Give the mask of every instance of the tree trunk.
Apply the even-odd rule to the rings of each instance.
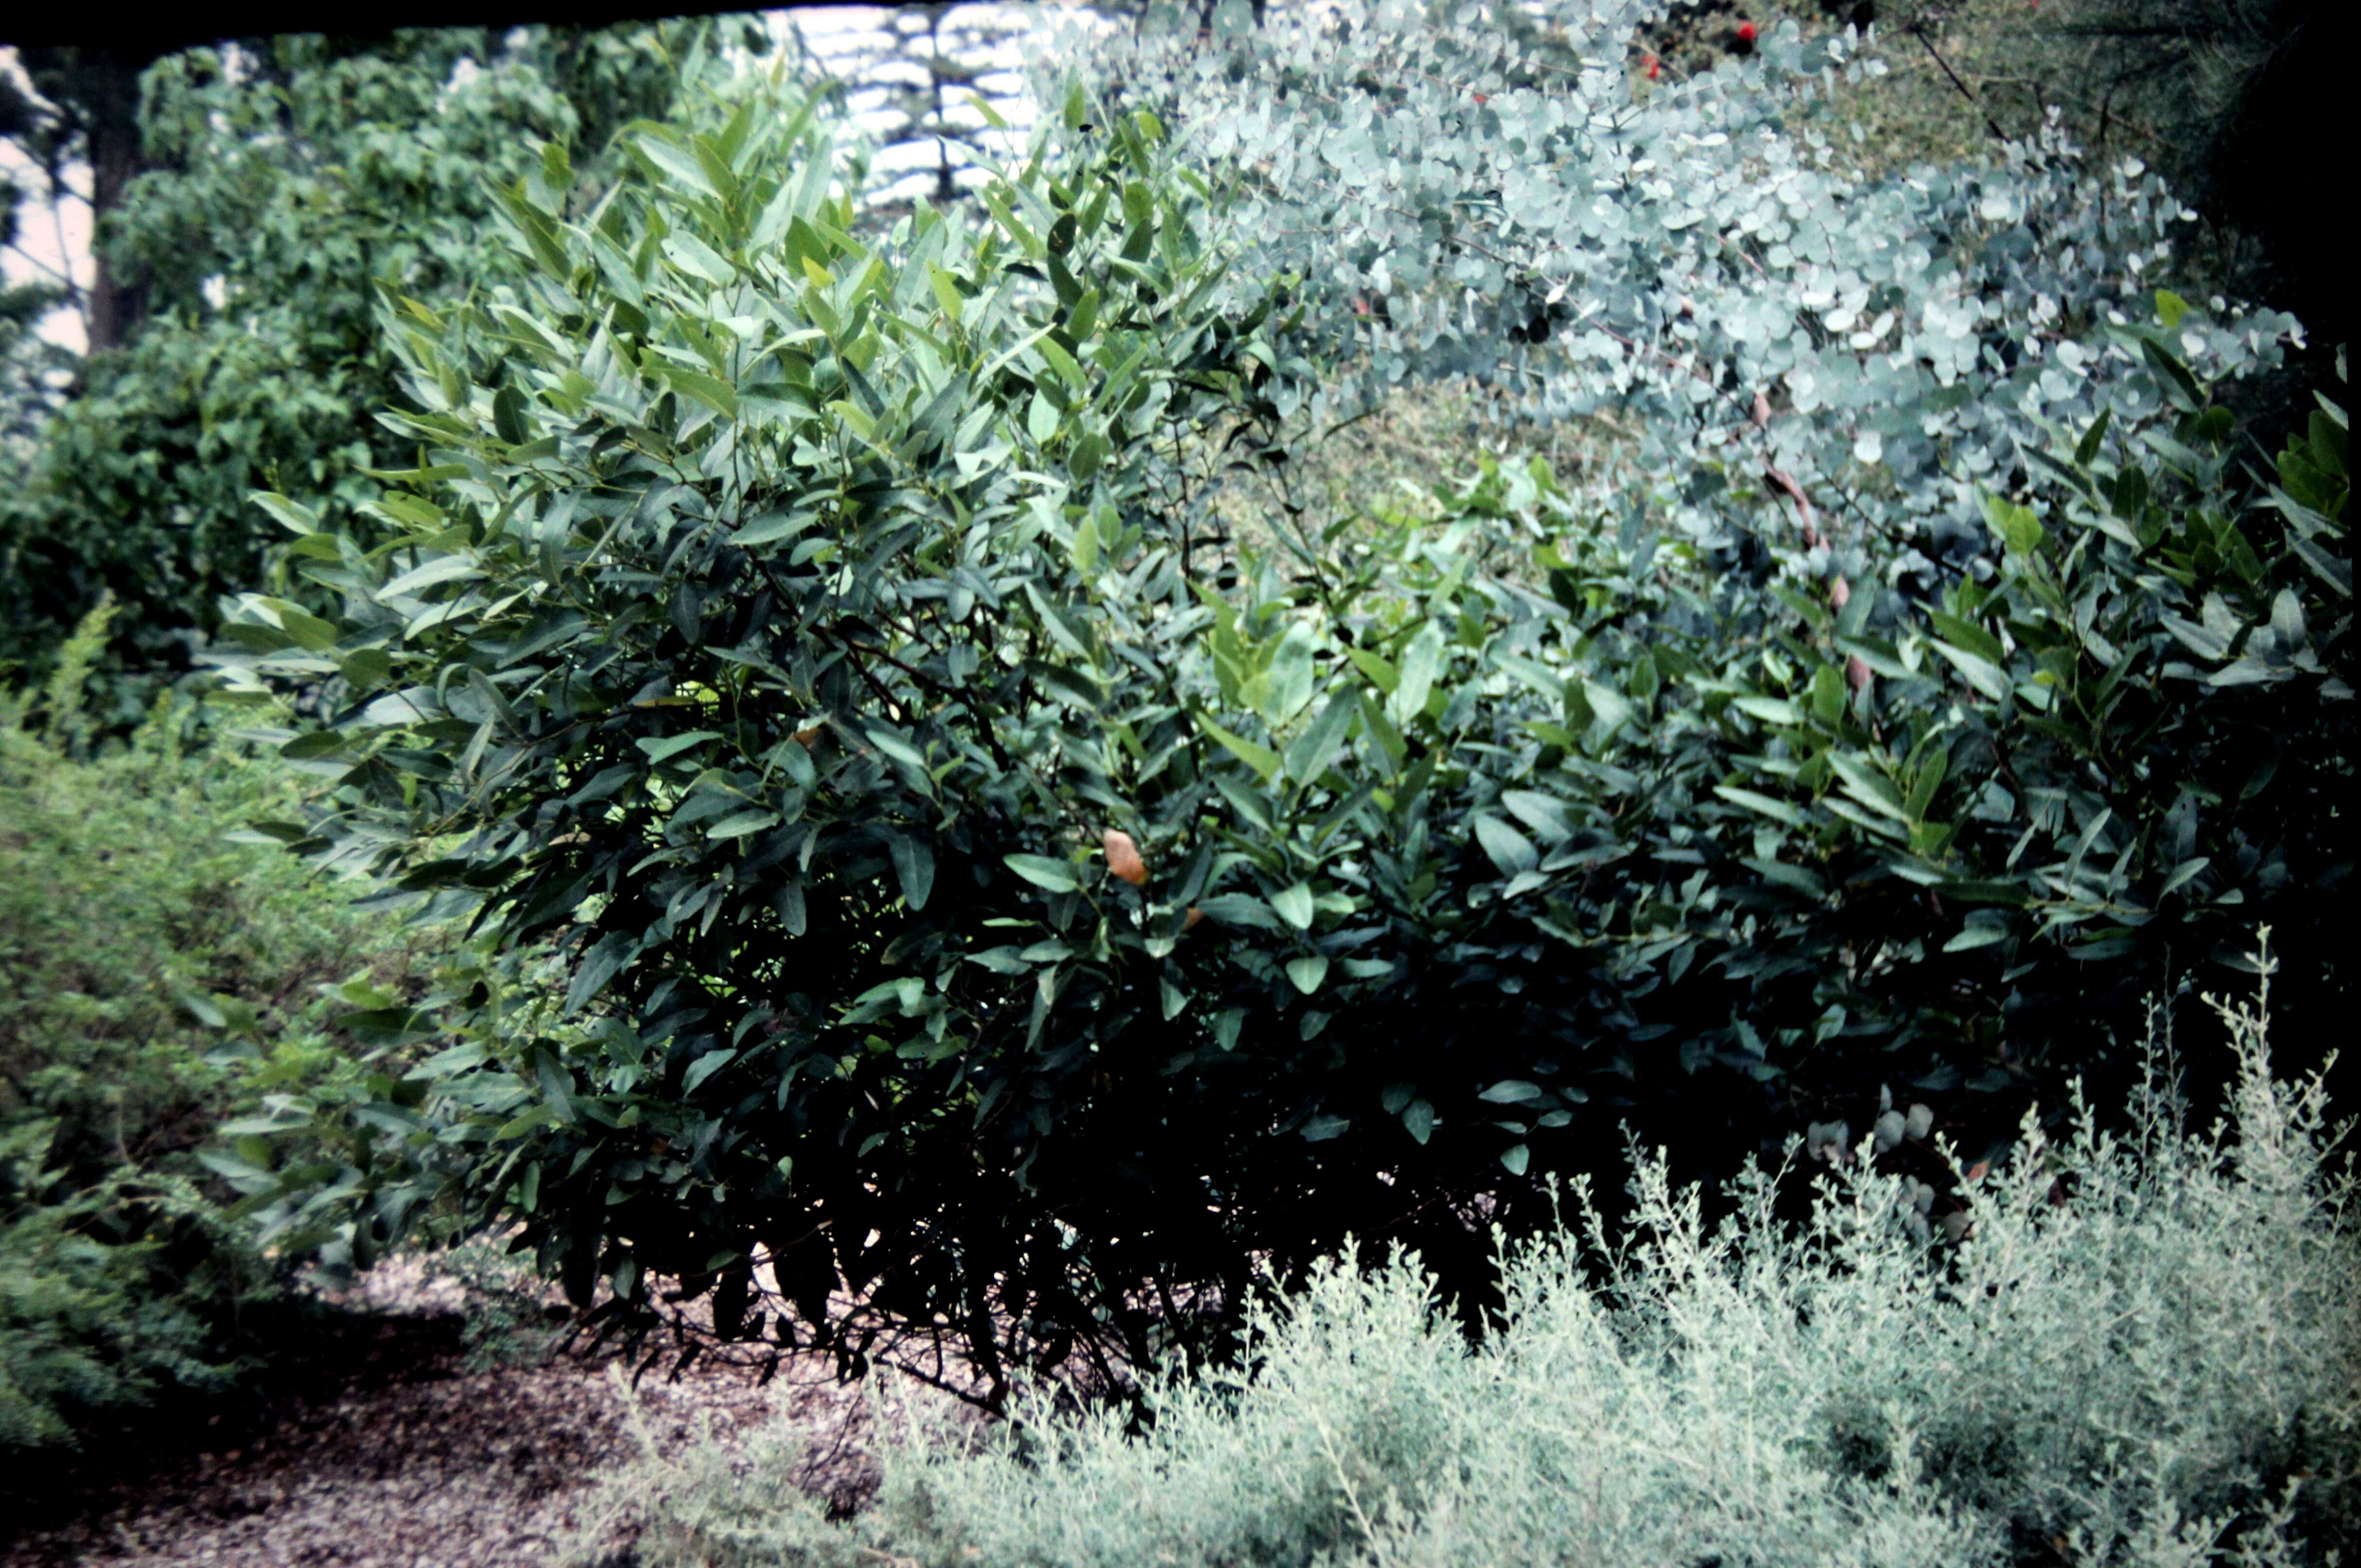
[[[85,314],[89,353],[94,355],[123,345],[146,313],[145,280],[127,274],[112,260],[103,236],[105,219],[121,205],[126,188],[145,165],[138,118],[139,77],[153,57],[104,50],[84,50],[86,149],[92,170],[93,276]]]
[[[121,205],[127,185],[145,167],[138,119],[140,76],[160,54],[153,49],[63,48],[20,49],[18,60],[39,97],[55,113],[43,136],[49,143],[42,161],[52,170],[79,158],[90,166],[93,225],[93,267],[90,287],[74,291],[87,334],[87,352],[94,355],[124,344],[146,311],[143,280],[127,274],[111,260],[104,242],[105,219]]]

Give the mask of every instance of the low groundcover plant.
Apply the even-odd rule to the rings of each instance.
[[[2239,1076],[2224,1119],[2191,1133],[2165,1035],[2150,1048],[2147,1090],[2116,1134],[2078,1096],[2070,1135],[2050,1143],[2033,1116],[2006,1163],[1966,1168],[1947,1195],[1875,1172],[1871,1145],[1815,1167],[1808,1220],[1792,1223],[1773,1205],[1783,1177],[1753,1169],[1729,1190],[1729,1218],[1709,1222],[1702,1192],[1675,1188],[1661,1156],[1635,1150],[1631,1222],[1610,1227],[1579,1182],[1555,1234],[1501,1251],[1508,1308],[1479,1349],[1435,1308],[1416,1255],[1398,1252],[1367,1270],[1337,1264],[1256,1311],[1247,1362],[1229,1376],[1152,1377],[1147,1435],[1126,1435],[1121,1411],[1074,1413],[1037,1398],[979,1448],[915,1417],[901,1423],[873,1508],[834,1524],[788,1483],[804,1437],[783,1422],[733,1457],[710,1445],[644,1459],[609,1482],[610,1502],[639,1518],[643,1564],[1334,1565],[1708,1565],[2255,1564],[2349,1561],[2360,1508],[2354,1180],[2318,1077],[2289,1085],[2268,1070],[2266,983],[2252,1004],[2214,1003],[2232,1033]]]

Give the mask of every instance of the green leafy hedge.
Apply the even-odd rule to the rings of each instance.
[[[226,1165],[288,1237],[365,1256],[454,1179],[473,1222],[513,1221],[579,1300],[644,1313],[652,1272],[713,1292],[722,1332],[818,1333],[853,1370],[913,1334],[961,1340],[997,1393],[1022,1366],[1223,1348],[1259,1254],[1299,1272],[1352,1234],[1416,1244],[1477,1319],[1492,1283],[1473,1207],[1534,1227],[1544,1171],[1594,1169],[1627,1119],[1691,1170],[1719,1170],[1813,1123],[1877,1126],[1891,1158],[1913,1158],[1938,1115],[1962,1136],[2004,1138],[2033,1088],[2098,1062],[2118,1007],[2268,917],[2301,960],[2305,1007],[2341,993],[2330,956],[2352,733],[2342,413],[2330,405],[2262,490],[2181,349],[2215,341],[2169,295],[2161,326],[2095,325],[2071,344],[2104,415],[2007,475],[1929,556],[1867,518],[1824,522],[1785,471],[1717,474],[1714,535],[1650,532],[1671,499],[1642,490],[1619,520],[1537,470],[1499,469],[1377,533],[1285,515],[1234,589],[1207,545],[1206,455],[1260,462],[1311,382],[1282,278],[1225,305],[1226,214],[1145,114],[1112,115],[1078,89],[968,221],[924,211],[866,240],[808,103],[744,80],[681,126],[630,129],[631,178],[584,194],[558,148],[501,200],[519,270],[465,309],[389,302],[422,456],[351,530],[266,495],[336,619],[249,595],[235,625],[248,684],[310,682],[334,717],[285,751],[336,781],[313,815],[270,830],[324,859],[385,869],[413,896],[478,903],[497,956],[470,978],[458,1040],[377,1101],[289,1112],[280,1127],[355,1147],[355,1175],[269,1157]]]

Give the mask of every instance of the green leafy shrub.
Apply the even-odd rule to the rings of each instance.
[[[2109,1040],[2136,1037],[2142,992],[2237,966],[2242,923],[2266,917],[2285,928],[2296,1016],[2310,1027],[2350,1004],[2341,910],[2352,862],[2353,702],[2344,411],[2328,400],[2279,457],[2279,486],[2243,473],[2232,422],[2150,330],[2122,332],[2107,348],[2123,380],[2166,389],[2165,412],[2090,428],[2072,449],[2037,455],[2016,501],[1989,496],[1982,521],[1950,532],[1939,555],[1819,547],[1778,571],[1731,569],[1631,514],[1614,538],[1539,465],[1437,495],[1442,521],[1352,545],[1332,570],[1250,581],[1246,604],[1209,635],[1231,754],[1208,762],[1245,842],[1276,817],[1291,858],[1257,861],[1274,890],[1298,873],[1340,906],[1312,929],[1373,967],[1374,984],[1323,987],[1352,1062],[1319,1091],[1334,1155],[1400,1172],[1391,1148],[1351,1154],[1357,1134],[1488,1138],[1509,1166],[1580,1157],[1591,1104],[1634,1119],[1694,1174],[1813,1121],[1876,1118],[1881,1083],[1939,1103],[1956,1136],[2004,1136],[2029,1094],[2085,1072],[2114,1094],[2128,1065]],[[1309,709],[1277,695],[1290,641],[1309,688],[1363,705],[1331,758],[1333,800],[1378,806],[1324,847],[1325,815],[1286,816],[1294,778],[1282,761]],[[1214,898],[1209,914],[1275,924],[1268,914]]]
[[[2361,1333],[2351,1164],[2332,1165],[2322,1084],[2275,1081],[2265,1051],[2267,989],[2255,1007],[2227,1014],[2237,1081],[2230,1122],[2193,1135],[2180,1123],[2169,1051],[2157,1052],[2129,1133],[2109,1133],[2078,1097],[2070,1136],[2050,1144],[2033,1117],[2006,1165],[1969,1172],[1933,1220],[1957,1245],[1929,1244],[1930,1192],[1912,1179],[1872,1175],[1866,1157],[1820,1172],[1803,1223],[1779,1217],[1771,1177],[1750,1169],[1721,1223],[1637,1147],[1630,1221],[1611,1227],[1576,1185],[1577,1223],[1503,1250],[1500,1330],[1477,1352],[1448,1326],[1416,1256],[1395,1253],[1369,1271],[1334,1266],[1254,1310],[1248,1370],[1217,1378],[1153,1377],[1150,1430],[1031,1401],[981,1444],[911,1420],[885,1448],[884,1488],[865,1516],[833,1526],[787,1482],[806,1435],[784,1421],[735,1454],[710,1446],[645,1457],[609,1480],[609,1501],[642,1521],[638,1559],[650,1566],[775,1564],[1240,1565],[1847,1564],[1958,1568],[2035,1563],[2180,1565],[2325,1562],[2361,1541]]]
[[[54,1123],[13,1119],[0,1136],[0,1451],[20,1461],[27,1452],[74,1446],[83,1425],[135,1408],[159,1390],[212,1391],[226,1387],[238,1369],[236,1350],[225,1343],[218,1319],[225,1306],[249,1307],[270,1293],[269,1272],[219,1206],[185,1179],[150,1173],[111,1173],[94,1185],[64,1192],[48,1164]]]
[[[203,1147],[267,1094],[301,1099],[357,1076],[368,1048],[326,1020],[351,1003],[320,995],[341,981],[408,990],[440,939],[352,911],[348,894],[280,853],[224,840],[248,818],[283,814],[299,795],[283,765],[225,739],[190,749],[181,739],[196,719],[185,706],[163,708],[126,746],[93,756],[75,755],[88,730],[75,699],[102,639],[103,611],[68,646],[33,728],[22,696],[0,711],[0,1453],[70,1445],[82,1429],[175,1391],[219,1388],[261,1348],[244,1320],[278,1294],[289,1259],[269,1257],[228,1208],[235,1196],[203,1162]]]
[[[2190,216],[2151,176],[2092,164],[2032,125],[1988,160],[1853,170],[1844,115],[1876,88],[1845,40],[1765,23],[1758,48],[1685,81],[1637,70],[1631,9],[1352,6],[1280,10],[1202,42],[1186,27],[1078,39],[1072,55],[1171,122],[1183,154],[1232,171],[1244,278],[1290,273],[1311,350],[1345,368],[1305,405],[1315,415],[1363,406],[1383,387],[1474,377],[1559,432],[1597,433],[1554,502],[1522,507],[1526,526],[1619,539],[1620,554],[1552,542],[1576,566],[1551,579],[1596,651],[1573,656],[1621,698],[1653,705],[1692,663],[1744,707],[1795,674],[1845,706],[1846,659],[1792,654],[1852,638],[1824,604],[1843,585],[1852,628],[1918,626],[1964,570],[2015,606],[2049,591],[1982,546],[1988,499],[2063,500],[2054,465],[2103,421],[2132,439],[2144,480],[2167,471],[2195,532],[2166,554],[2211,561],[2198,535],[2265,499],[2230,428],[2203,400],[2246,401],[2294,323],[2215,302],[2198,311],[2153,285],[2180,273]],[[2067,848],[2039,861],[2030,816],[2065,810],[2077,835],[2108,809],[2109,882],[2195,828],[2258,810],[2202,854],[2268,883],[2223,890],[2229,901],[2349,875],[2349,667],[2243,693],[2226,688],[2261,667],[2204,665],[2206,685],[2155,679],[2181,658],[2103,641],[2086,652],[2078,716],[2028,714],[2017,730],[2048,756],[2041,779],[2012,783],[2009,843],[1947,845],[1947,881],[1978,882],[2006,862],[2016,891],[2050,899],[2035,869],[2084,869]],[[1750,850],[1711,815],[1788,766],[1829,780],[1820,741],[1773,727],[1751,763],[1672,724],[1581,790],[1609,858],[1649,843],[1675,856],[1650,880],[1630,861],[1585,877],[1631,938],[1672,943],[1656,974],[1688,1001],[1609,1030],[1672,1028],[1653,1055],[1753,1052],[1736,1023],[1851,1036],[1863,1024],[1857,1001],[1804,988],[1870,979],[1923,936],[1904,891],[1927,865],[1822,918],[1800,947],[1741,938],[1757,986],[1796,981],[1780,1005],[1759,994],[1734,1006],[1687,979],[1701,959],[1652,908],[1739,930],[1757,919],[1753,893],[1729,901],[1722,866],[1754,861],[1775,908],[1789,838]],[[2210,595],[2233,642],[2268,618],[2249,575],[2273,549],[2323,650],[2343,645],[2350,558],[2333,505],[2323,543],[2279,546],[2276,521],[2220,540],[2237,564],[2194,589],[2185,569],[2077,554],[2072,616],[2042,602],[2048,660],[2081,644],[2094,589],[2153,639],[2197,621]],[[2082,986],[1997,987],[1938,955],[1896,1020],[2000,1007],[1964,1077],[1993,1082],[2055,1017],[2118,1030],[2161,970],[2091,970],[2097,1007],[2052,1005]],[[2184,970],[2224,948],[2136,897],[2107,916],[2096,893],[2080,900],[2090,958],[2169,940]],[[2343,1005],[2323,968],[2319,918],[2288,916],[2297,1016]],[[2292,743],[2319,770],[2263,798],[2218,774]],[[1916,736],[1944,722],[1934,688],[1883,685],[1861,732],[1892,729],[1895,703],[1929,706]],[[1910,775],[1893,802],[1836,801],[1895,833],[1932,752],[1902,748]],[[2016,764],[2015,744],[1994,729],[1958,756],[1982,785]],[[1631,990],[1632,958],[1601,953],[1598,916],[1554,916]],[[2122,49],[2191,49],[2178,9],[2172,37]],[[1807,897],[1840,884],[1812,874],[1786,884]],[[1701,1106],[1698,1140],[1719,1137],[1723,1118]],[[1929,956],[1964,933],[1926,926]],[[1791,614],[1781,589],[1823,604]],[[1599,1054],[1595,1025],[1565,1031]],[[2028,652],[2004,627],[1982,639]]]
[[[1752,814],[1752,865],[1766,889],[1848,888],[1807,949],[1832,964],[1848,945],[1891,966],[1859,990],[1880,996],[1900,1033],[1968,1046],[1914,1081],[1941,1091],[1978,1070],[2070,1063],[2115,1091],[2101,1046],[2037,1021],[2070,1017],[2129,1038],[2141,988],[2240,966],[2244,930],[2256,919],[2283,923],[2295,1018],[2314,1030],[2350,1002],[2339,929],[2353,862],[2354,702],[2345,411],[2326,398],[2278,456],[2279,485],[2253,474],[2233,422],[2147,331],[2117,339],[2159,366],[2172,412],[2114,436],[2103,416],[2070,451],[2034,455],[2042,481],[1985,499],[1985,538],[1953,576],[1916,552],[1888,562],[1856,591],[1837,575],[1821,598],[1784,594],[1758,649],[1725,651],[1692,688],[1724,724],[1730,772],[1712,793]]]
[[[1610,511],[1538,471],[1498,468],[1438,498],[1438,519],[1356,532],[1282,513],[1233,593],[1200,554],[1204,452],[1265,457],[1273,426],[1308,396],[1290,306],[1223,307],[1224,214],[1146,116],[1113,116],[1078,92],[969,225],[927,212],[869,241],[793,94],[743,82],[689,128],[633,127],[631,180],[584,200],[561,153],[505,195],[520,272],[464,311],[393,302],[423,458],[354,532],[269,496],[337,619],[251,595],[236,627],[253,678],[323,682],[334,722],[286,749],[338,781],[314,817],[273,830],[324,856],[386,868],[414,895],[478,900],[501,958],[470,977],[466,1036],[378,1098],[325,1111],[362,1176],[324,1183],[261,1160],[237,1175],[277,1223],[365,1255],[454,1179],[473,1223],[517,1223],[577,1301],[643,1312],[652,1271],[714,1294],[722,1332],[819,1331],[852,1371],[911,1332],[961,1340],[996,1393],[1020,1366],[1220,1349],[1259,1255],[1288,1275],[1356,1234],[1414,1244],[1478,1321],[1491,1266],[1470,1217],[1541,1224],[1540,1175],[1596,1168],[1620,1119],[1672,1146],[1683,1173],[1719,1170],[1813,1122],[1895,1120],[1886,1154],[1916,1158],[1910,1092],[1967,1135],[2005,1136],[2031,1089],[2099,1062],[2115,999],[2213,957],[2232,920],[2283,916],[2311,1008],[2342,983],[2323,957],[2345,849],[2333,799],[2350,765],[2340,415],[2305,438],[2276,540],[2184,354],[2245,339],[2165,297],[2166,327],[2094,326],[2054,347],[2106,413],[2054,456],[2004,420],[2015,469],[1965,455],[1941,484],[1995,507],[1935,518],[1918,553],[1883,521],[1933,501],[1880,492],[1828,521],[1787,471],[1676,469]],[[1765,542],[1778,486],[1806,510],[1804,550]],[[2259,734],[2288,749],[2279,773],[2241,773]]]
[[[1395,886],[1443,890],[1386,1008],[1337,1025],[1423,1126],[1428,1068],[1480,1007],[1504,1036],[1563,1047],[1496,1066],[1513,1124],[1566,1113],[1549,1081],[1571,1061],[1606,1069],[1581,1091],[1627,1101],[1697,1173],[1781,1117],[1857,1116],[1882,1075],[1943,1095],[2020,1093],[2063,1058],[2093,1073],[2149,987],[2234,953],[2243,901],[2276,899],[2291,953],[2290,1003],[2306,1025],[2347,1004],[2333,932],[2351,862],[2350,564],[2342,521],[2343,413],[2320,412],[2291,450],[2319,452],[2326,488],[2279,519],[2229,415],[2294,323],[2155,291],[2187,233],[2179,203],[2135,169],[2092,170],[2055,136],[1973,164],[1850,173],[1826,85],[1855,66],[1845,41],[1767,27],[1758,50],[1687,82],[1630,71],[1630,11],[1347,6],[1198,37],[1148,29],[1076,48],[1172,124],[1183,153],[1232,170],[1244,279],[1288,269],[1308,349],[1346,370],[1302,405],[1317,418],[1424,378],[1473,378],[1597,439],[1564,477],[1499,469],[1472,509],[1547,542],[1521,564],[1502,542],[1432,563],[1439,716],[1473,782],[1435,774],[1433,845],[1400,861]],[[1310,601],[1317,671],[1376,654],[1389,681],[1420,628],[1414,569],[1368,594],[1312,527],[1257,607]],[[2051,518],[2041,563],[1994,543],[2022,502]],[[1535,918],[1478,914],[1487,858]],[[2026,922],[1973,904],[2025,907],[2073,953],[2004,941]],[[1261,714],[1239,732],[1271,755],[1287,726]],[[2309,664],[2267,655],[2275,612]],[[1478,972],[1516,989],[1509,1003],[1459,990]],[[1793,1054],[1818,1059],[1821,1083],[1796,1094]],[[1721,1078],[1713,1066],[1764,1082],[1760,1102]]]
[[[329,853],[398,861],[405,888],[484,897],[511,967],[484,976],[478,1036],[435,1057],[410,1093],[438,1088],[410,1144],[428,1162],[471,1153],[474,1212],[516,1212],[580,1302],[602,1276],[636,1309],[647,1269],[721,1287],[735,1328],[758,1242],[816,1322],[842,1277],[903,1321],[950,1315],[993,1355],[994,1312],[1071,1344],[1103,1297],[1156,1265],[1085,1261],[1031,1187],[1092,1184],[1090,1143],[1133,1136],[1141,1108],[1094,1093],[1098,1034],[1163,1063],[1206,1039],[1197,1022],[1141,1015],[1137,1000],[1214,867],[1208,841],[1186,886],[1126,905],[1084,892],[1076,835],[1140,819],[1133,800],[1194,736],[1167,682],[1198,609],[1172,444],[1229,409],[1253,325],[1206,310],[1221,272],[1202,235],[1203,184],[1160,155],[1152,117],[1090,127],[1079,95],[1060,137],[988,192],[981,225],[924,211],[867,243],[807,103],[750,79],[697,132],[636,127],[625,143],[638,172],[569,223],[573,175],[559,149],[502,204],[530,269],[464,312],[400,301],[393,324],[423,411],[395,417],[428,451],[366,540],[331,531],[292,498],[267,498],[315,581],[346,596],[340,623],[254,595],[235,628],[265,673],[335,682],[336,723],[288,750],[345,777],[313,840]],[[282,1172],[255,1168],[251,1183],[364,1243],[395,1210],[337,1219]],[[1095,959],[1038,981],[1044,903]],[[1141,1218],[1169,1202],[1143,1174],[1104,1199]],[[537,986],[553,943],[566,971],[554,996]],[[873,1325],[841,1340],[857,1364]]]

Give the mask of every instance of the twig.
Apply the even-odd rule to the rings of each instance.
[[[1929,56],[1960,93],[1974,106],[1995,139],[2004,142],[2010,139],[2005,132],[1984,106],[1979,97],[1960,78],[1943,57],[1925,30],[1923,22],[1914,21],[1907,30],[1919,41]]]
[[[77,286],[70,274],[53,266],[16,243],[11,241],[5,247],[64,287],[71,301],[78,292]]]

